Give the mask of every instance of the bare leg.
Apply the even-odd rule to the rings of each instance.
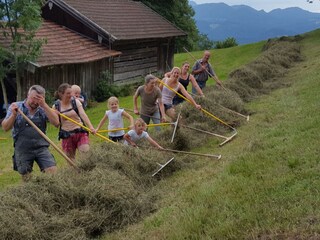
[[[79,146],[78,149],[80,152],[84,153],[88,152],[90,148],[89,144],[83,144]]]
[[[57,172],[57,167],[55,166],[51,166],[53,167],[49,167],[43,170],[45,171],[43,172],[53,174]]]
[[[174,108],[171,108],[166,111],[166,115],[170,117],[171,118],[171,122],[174,122],[176,119],[176,113]]]

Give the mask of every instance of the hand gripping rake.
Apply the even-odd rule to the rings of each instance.
[[[202,108],[201,107],[201,111],[205,113],[216,120],[232,129],[234,131],[233,135],[228,138],[225,142],[228,142],[232,140],[237,134],[237,133],[236,129],[231,126],[212,114],[206,110]],[[158,82],[161,84],[162,84],[172,91],[176,93],[179,96],[188,102],[193,105],[191,101],[181,94],[176,91],[172,88],[163,82],[159,79],[158,78]]]
[[[205,70],[209,76],[215,80],[217,83],[218,81],[218,79],[214,76],[206,69]],[[199,60],[198,60],[184,47],[182,48],[197,62],[199,62]],[[221,82],[221,87],[225,90],[227,90],[222,84]]]
[[[67,120],[68,120],[84,129],[91,133],[91,130],[85,126],[79,123],[72,119],[61,113],[59,113],[59,115]],[[105,140],[114,144],[116,144],[116,142],[114,142],[108,138],[98,133],[94,134],[94,135],[99,137]],[[51,109],[54,111],[56,110]]]
[[[19,108],[17,110],[28,123],[43,137],[46,141],[50,143],[53,147],[68,163],[78,171],[79,171],[79,168],[75,165],[74,161],[71,160],[56,144],[44,133],[22,112]]]
[[[218,134],[207,131],[200,129],[192,127],[179,123],[179,126],[204,133],[217,137],[224,139],[224,141],[218,145],[221,146],[222,146],[230,141],[234,138],[237,133],[236,131],[232,136],[228,137]],[[178,118],[176,122],[159,123],[157,124],[151,124],[147,125],[148,127],[159,126],[165,126],[172,125],[177,126],[178,124]],[[151,115],[143,114],[144,115],[148,117],[152,117]],[[125,110],[133,112],[133,110],[127,109]],[[172,138],[173,139],[175,135],[173,133]],[[158,118],[156,119],[160,120],[162,119]]]

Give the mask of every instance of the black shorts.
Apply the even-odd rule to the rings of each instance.
[[[108,136],[110,137],[108,138],[114,142],[118,142],[124,139],[123,138],[124,135],[120,136]]]

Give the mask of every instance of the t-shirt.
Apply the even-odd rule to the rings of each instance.
[[[141,107],[140,112],[141,114],[152,115],[159,110],[157,102],[157,98],[158,99],[162,97],[161,90],[157,87],[155,87],[153,91],[150,93],[146,93],[144,89],[144,86],[140,86],[137,90],[136,92],[137,96],[140,96],[141,98]]]
[[[213,76],[215,75],[214,71],[210,64],[208,62],[206,65],[207,71],[203,71],[197,74],[194,74],[194,76],[197,82],[203,82],[207,81],[209,76],[208,72]],[[202,67],[201,62],[202,64],[202,59],[201,59],[197,61],[193,67],[192,70],[193,71],[200,69]]]
[[[130,137],[132,142],[133,141],[134,143],[138,143],[141,139],[148,138],[149,136],[149,134],[145,131],[142,132],[141,135],[138,135],[135,130],[131,130],[127,133]],[[130,144],[126,141],[124,141],[125,146],[126,145],[128,145]]]
[[[108,130],[110,130],[118,128],[123,128],[124,126],[122,114],[124,110],[125,109],[119,109],[115,112],[110,111],[112,110],[108,110],[107,109],[106,114],[109,120],[108,126]],[[114,137],[122,136],[125,134],[124,130],[119,130],[121,131],[112,132],[108,132],[108,135]]]

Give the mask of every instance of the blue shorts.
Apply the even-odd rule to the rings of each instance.
[[[21,175],[24,175],[32,172],[34,160],[37,163],[41,171],[43,171],[48,168],[51,167],[56,166],[56,164],[55,160],[53,156],[49,151],[48,147],[41,147],[37,149],[25,150],[20,151],[16,149],[15,150],[13,158],[14,164],[14,170],[18,171]]]

